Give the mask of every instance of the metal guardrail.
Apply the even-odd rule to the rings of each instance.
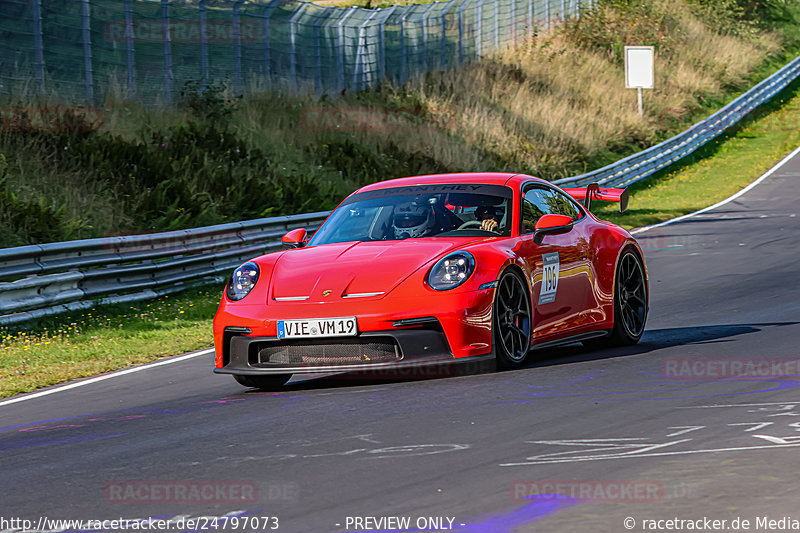
[[[314,232],[330,212],[318,212],[291,216],[275,217],[167,233],[84,240],[0,249],[0,281],[0,293],[0,325],[8,325],[63,312],[84,309],[100,304],[139,301],[182,290],[193,285],[223,280],[237,266],[249,258],[279,249],[281,234],[300,226]],[[642,180],[691,153],[723,132],[757,106],[767,101],[800,75],[800,56],[712,115],[669,140],[595,171],[556,181],[558,185],[583,186],[595,182],[608,186],[627,186]]]
[[[761,104],[766,102],[800,76],[800,57],[797,57],[775,73],[732,101],[715,113],[679,134],[656,145],[597,170],[576,176],[554,181],[558,186],[584,186],[594,182],[611,187],[626,187],[642,180],[688,155],[719,135]]]
[[[213,281],[224,281],[233,269],[249,258],[280,249],[280,238],[287,230],[302,227],[314,232],[330,212],[319,212],[291,216],[275,217],[194,229],[153,234],[83,240],[0,249],[0,280],[14,280],[0,283],[0,325],[8,325],[63,312],[84,309],[100,304],[129,302],[149,299]]]

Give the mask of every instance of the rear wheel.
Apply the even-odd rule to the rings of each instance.
[[[234,379],[241,385],[252,388],[257,388],[263,390],[276,390],[281,388],[289,379],[291,375],[265,375],[261,376],[255,375],[233,375]]]
[[[615,282],[614,301],[614,326],[611,332],[610,336],[600,339],[585,341],[586,347],[597,348],[612,346],[632,345],[638,343],[643,333],[648,312],[647,305],[648,298],[646,281],[642,261],[636,253],[629,249],[623,252],[618,264]]]
[[[501,277],[496,291],[493,314],[493,346],[498,369],[510,369],[519,367],[524,363],[530,348],[531,328],[531,304],[526,285],[520,275],[512,270],[508,270]]]

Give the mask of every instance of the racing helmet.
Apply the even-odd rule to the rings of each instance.
[[[426,202],[406,202],[395,207],[394,211],[393,220],[394,231],[396,239],[401,239],[423,237],[432,229],[435,224],[435,215],[432,205]]]
[[[483,206],[478,206],[475,211],[475,219],[481,221],[487,218],[492,218],[499,222],[503,218],[504,210],[500,207],[495,206],[491,205],[485,205]]]

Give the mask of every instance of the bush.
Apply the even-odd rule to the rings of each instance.
[[[63,208],[56,209],[49,198],[42,196],[34,200],[25,201],[20,199],[15,192],[10,190],[7,183],[8,177],[8,164],[4,155],[0,153],[0,247],[7,247],[18,246],[68,238],[69,233],[63,219]]]

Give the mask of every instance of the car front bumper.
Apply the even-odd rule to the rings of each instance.
[[[337,303],[328,306],[297,303],[284,303],[264,305],[230,303],[223,300],[214,321],[214,336],[216,353],[215,372],[220,373],[248,375],[341,372],[418,367],[491,357],[491,320],[494,288],[462,293],[436,295],[428,300],[382,299],[352,303]],[[315,337],[299,339],[278,339],[277,334],[277,320],[356,316],[359,334],[351,337]]]

